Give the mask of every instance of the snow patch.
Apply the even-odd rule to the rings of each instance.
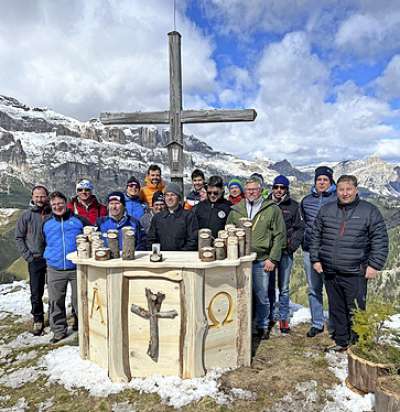
[[[32,367],[22,368],[15,370],[11,373],[5,374],[0,378],[0,385],[1,385],[15,389],[21,387],[27,382],[31,383],[37,380],[40,376],[40,372],[36,369]]]

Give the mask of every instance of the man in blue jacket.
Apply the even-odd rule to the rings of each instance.
[[[71,261],[67,259],[67,255],[76,250],[76,236],[83,233],[83,227],[89,224],[85,219],[73,214],[67,207],[67,197],[62,193],[57,191],[50,194],[49,198],[52,214],[44,221],[42,229],[44,244],[45,248],[43,257],[46,259],[47,266],[50,327],[53,333],[53,337],[49,342],[56,343],[63,339],[67,336],[67,321],[65,304],[65,300],[68,282],[70,282],[72,291],[72,308],[76,317],[78,312],[77,303],[77,294],[76,265]]]
[[[305,224],[304,239],[303,238],[304,264],[308,286],[308,291],[309,305],[311,313],[311,327],[307,333],[307,337],[314,337],[318,334],[323,332],[324,328],[323,299],[323,293],[324,277],[313,269],[310,257],[310,247],[311,237],[314,221],[321,207],[328,203],[336,201],[336,186],[333,179],[333,170],[327,166],[319,166],[315,171],[314,185],[311,190],[311,193],[302,200],[300,207],[300,211]]]
[[[133,217],[138,220],[144,215],[147,206],[140,200],[139,195],[141,187],[139,180],[135,176],[131,176],[127,181],[125,197],[125,208],[128,215]]]
[[[143,228],[140,223],[135,217],[128,215],[125,206],[125,198],[123,192],[114,191],[109,194],[107,198],[108,216],[97,219],[97,226],[102,233],[106,245],[107,243],[107,231],[111,229],[118,230],[119,232],[119,241],[120,249],[122,249],[122,228],[127,226],[132,227],[135,233],[135,240],[136,250],[146,250],[146,235]]]

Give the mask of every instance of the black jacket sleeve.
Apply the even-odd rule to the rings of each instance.
[[[311,239],[309,253],[310,251],[310,261],[313,263],[320,261],[319,252],[321,245],[322,236],[323,230],[323,212],[322,214],[323,208],[321,208],[313,224],[313,228],[311,234]]]
[[[192,212],[190,210],[187,214],[186,219],[186,240],[185,244],[182,249],[184,251],[193,251],[197,250],[198,234],[198,223],[196,215]]]
[[[368,265],[372,267],[377,270],[382,270],[385,264],[388,254],[388,244],[389,244],[387,231],[385,223],[383,218],[379,210],[375,206],[371,214],[371,218],[368,230],[369,242],[370,246],[368,258]]]
[[[288,252],[292,254],[297,250],[302,243],[304,235],[305,224],[300,211],[300,205],[296,212],[290,234],[288,232]]]

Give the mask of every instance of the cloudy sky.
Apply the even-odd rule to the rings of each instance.
[[[184,108],[255,108],[259,114],[255,123],[185,126],[185,133],[194,133],[217,149],[231,152],[247,158],[288,159],[296,164],[363,158],[374,153],[390,161],[400,162],[400,1],[395,0],[177,0],[176,29],[182,33]],[[168,105],[168,60],[167,33],[173,29],[173,0],[0,0],[0,93],[14,97],[30,105],[45,106],[82,120],[88,120],[103,111],[165,110]]]

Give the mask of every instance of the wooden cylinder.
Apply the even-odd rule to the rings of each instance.
[[[105,261],[110,259],[111,253],[111,252],[109,248],[100,248],[95,251],[95,260],[100,261]]]
[[[236,234],[237,228],[235,227],[228,227],[230,228],[226,229],[228,236],[228,237],[232,236],[236,236]]]
[[[119,237],[119,235],[118,230],[111,229],[107,231],[108,245],[111,254],[109,258],[114,259],[120,258]]]
[[[208,262],[215,261],[216,257],[215,248],[211,247],[203,247],[199,252],[199,256],[201,261]]]
[[[227,259],[230,260],[237,260],[239,256],[238,255],[238,238],[235,236],[229,236],[227,242]]]
[[[133,260],[135,257],[135,231],[130,227],[126,227],[122,228],[122,235],[123,239],[122,240],[123,244],[122,257],[123,260]]]
[[[97,231],[97,227],[95,226],[85,226],[83,229],[83,234],[89,237],[91,234]]]
[[[205,247],[211,247],[212,245],[212,233],[210,229],[200,229],[198,235],[198,249],[199,251]]]
[[[251,222],[251,219],[250,219],[246,217],[243,217],[239,219],[239,222],[238,227],[240,228],[244,228],[244,223],[247,222]]]
[[[400,379],[398,375],[383,377],[378,378],[376,387],[375,396],[375,412],[391,412],[400,411],[400,397],[399,384],[393,385],[392,390],[390,384],[392,380],[396,379]],[[394,389],[397,387],[397,390]]]
[[[225,226],[225,230],[228,231],[228,229],[233,229],[231,228],[235,229],[237,227],[233,224],[226,224]]]
[[[216,238],[214,242],[214,246],[215,250],[216,260],[222,260],[226,259],[226,245],[224,240],[219,238]]]
[[[104,248],[104,241],[101,239],[96,239],[95,241],[94,239],[92,243],[91,241],[91,256],[94,257],[95,255],[95,251],[99,249]]]
[[[83,259],[89,259],[90,257],[90,243],[88,242],[82,242],[82,241],[77,244],[77,252],[78,258]]]
[[[251,254],[252,242],[251,243],[252,231],[252,222],[249,220],[245,221],[243,221],[242,224],[243,229],[245,232],[245,254],[246,256]]]
[[[93,232],[88,235],[89,241],[93,242],[97,240],[102,240],[102,236],[101,232],[95,231],[97,232]]]
[[[225,249],[227,245],[228,234],[226,230],[221,230],[219,231],[218,232],[218,239],[222,239],[223,240],[225,244]]]
[[[239,257],[241,257],[245,256],[246,252],[245,248],[246,242],[246,234],[245,230],[237,229],[236,232],[236,236],[238,239],[238,251]]]

